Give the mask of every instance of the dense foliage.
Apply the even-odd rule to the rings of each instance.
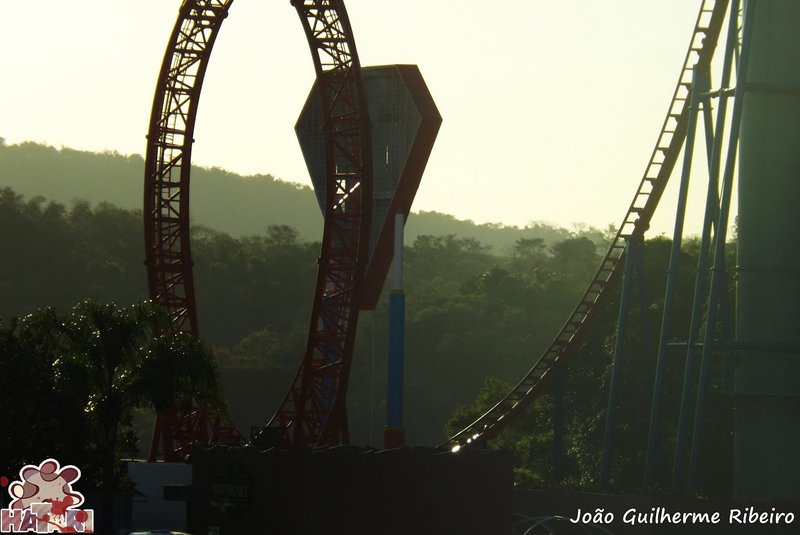
[[[0,359],[4,373],[0,374],[0,389],[7,398],[17,402],[4,419],[6,433],[0,451],[5,473],[11,474],[27,463],[38,463],[49,457],[68,460],[81,466],[89,486],[98,488],[101,495],[101,530],[108,533],[112,528],[114,493],[119,485],[119,461],[135,452],[136,440],[131,428],[133,409],[147,408],[158,412],[205,403],[222,408],[216,365],[212,354],[199,340],[183,334],[174,334],[168,329],[169,317],[165,311],[148,303],[142,303],[124,308],[87,300],[79,303],[66,315],[60,315],[50,308],[41,309],[20,320],[0,321]]]
[[[418,235],[406,249],[407,336],[406,385],[407,435],[410,443],[439,444],[445,436],[481,413],[529,368],[562,325],[600,261],[597,232],[573,233],[561,229],[561,239],[552,242],[536,237],[518,237],[506,251],[495,251],[475,238],[452,235]],[[263,425],[284,396],[303,351],[319,246],[303,240],[295,229],[274,224],[257,236],[237,237],[195,225],[192,243],[202,336],[213,347],[222,368],[227,403],[236,424],[247,433],[251,426]],[[10,189],[0,191],[0,240],[8,254],[0,255],[0,316],[11,318],[50,304],[63,311],[85,297],[127,304],[146,297],[140,214],[101,203],[73,202],[69,207],[37,197],[27,200]],[[606,412],[609,371],[613,354],[617,304],[612,302],[565,372],[563,393],[565,437],[561,479],[554,481],[553,400],[549,394],[534,403],[525,417],[492,444],[515,452],[517,481],[520,485],[595,488]],[[637,284],[626,343],[623,378],[618,404],[611,486],[617,490],[640,491],[650,403],[655,346],[670,242],[662,238],[648,242],[644,275],[646,292],[640,295]],[[385,417],[385,358],[387,343],[387,306],[384,298],[375,311],[362,312],[348,400],[353,442],[380,445]],[[720,460],[730,456],[731,402],[724,376],[726,363],[719,361],[710,401],[705,452]],[[681,349],[670,351],[664,394],[664,445],[658,482],[667,483],[683,369]],[[684,247],[672,338],[684,337],[691,303],[698,244],[691,242]],[[724,493],[730,486],[724,463],[709,463],[703,488],[710,494]]]
[[[596,321],[582,345],[550,383],[547,394],[536,400],[523,416],[491,442],[490,447],[511,450],[515,457],[515,480],[521,486],[600,490],[599,477],[607,415],[610,374],[614,358],[619,300],[617,295]],[[615,403],[616,415],[613,428],[609,489],[620,492],[662,492],[670,490],[678,418],[685,371],[686,347],[679,344],[669,346],[665,354],[665,369],[660,402],[661,422],[654,472],[649,489],[642,488],[649,429],[659,331],[664,301],[664,291],[671,241],[661,237],[647,242],[642,269],[632,277],[632,305],[627,313],[628,325],[623,344],[621,381]],[[704,415],[703,445],[700,462],[700,493],[713,496],[729,496],[732,490],[733,418],[732,374],[734,365],[729,354],[718,353],[712,357],[710,384]],[[684,247],[676,274],[678,282],[669,329],[668,341],[687,340],[699,243],[691,239]],[[473,402],[459,407],[447,424],[446,433],[453,434],[481,415],[511,389],[509,382],[489,376]],[[733,280],[729,275],[727,315],[718,327],[717,338],[731,339]],[[563,444],[559,451],[554,448],[554,421],[558,414],[562,418]],[[697,361],[691,369],[690,400],[694,403],[700,351],[696,351]],[[689,449],[681,451],[685,476]],[[731,248],[727,262],[732,267],[735,251]],[[564,405],[560,414],[555,409],[556,398]]]

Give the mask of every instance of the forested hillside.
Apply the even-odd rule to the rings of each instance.
[[[67,205],[80,198],[95,205],[106,202],[121,208],[137,210],[142,207],[144,159],[138,155],[123,155],[113,152],[95,153],[63,148],[59,149],[30,142],[7,146],[0,137],[0,187],[9,187],[28,198],[40,196]],[[308,187],[274,178],[270,175],[240,176],[218,168],[195,167],[192,174],[191,211],[193,222],[236,237],[264,234],[270,225],[286,225],[295,229],[300,239],[307,241],[318,240],[321,235],[322,219],[313,191]],[[570,237],[572,231],[547,223],[532,223],[523,228],[498,224],[477,224],[437,212],[413,213],[406,226],[406,236],[410,244],[419,235],[454,236],[477,239],[494,254],[509,254],[516,240],[522,238],[539,238],[549,245]],[[603,240],[602,233],[592,228],[579,226],[578,231],[597,242]],[[535,222],[537,214],[531,213],[529,218]]]
[[[406,389],[407,438],[411,444],[436,445],[451,432],[496,402],[508,384],[518,379],[548,344],[580,296],[603,252],[591,238],[559,229],[563,239],[548,243],[544,238],[517,237],[501,255],[477,239],[455,235],[418,235],[406,245],[407,342]],[[303,352],[320,244],[305,239],[289,224],[270,224],[259,233],[236,237],[203,225],[194,225],[192,240],[201,337],[214,349],[223,374],[227,402],[236,425],[245,432],[266,422],[286,392]],[[138,210],[85,201],[61,202],[25,196],[8,187],[0,189],[0,318],[21,316],[48,305],[64,312],[86,297],[126,305],[146,298],[141,214]],[[670,241],[662,238],[648,241],[646,271],[648,294],[636,297],[626,344],[626,369],[620,394],[615,460],[612,466],[612,488],[623,491],[639,489],[652,384],[654,340],[645,327],[658,321]],[[566,454],[563,485],[591,489],[597,473],[606,408],[608,373],[612,359],[617,305],[613,300],[566,371],[565,404]],[[348,397],[351,437],[355,443],[380,445],[385,414],[387,310],[385,295],[374,312],[362,312]],[[514,451],[518,484],[552,486],[552,399],[545,395],[530,408],[529,414],[492,444]],[[732,412],[725,360],[716,362],[707,418],[705,488],[724,494],[730,486],[729,464]],[[684,252],[673,336],[684,337],[698,244],[688,243]],[[676,409],[683,373],[681,353],[670,358],[664,406]],[[135,157],[92,155],[110,162],[107,171],[127,161],[132,169],[140,165]],[[674,439],[676,413],[665,414],[665,445]],[[60,158],[63,151],[32,145],[26,148],[44,153],[41,159]],[[98,170],[97,183],[108,177]],[[22,145],[8,152],[28,150]]]
[[[435,443],[443,439],[442,427],[456,406],[470,401],[490,373],[509,381],[525,368],[532,355],[545,345],[577,297],[597,258],[595,243],[584,237],[571,238],[548,248],[541,239],[519,240],[509,257],[490,255],[486,246],[472,238],[419,236],[406,251],[406,284],[408,300],[408,410],[425,415],[409,425],[409,438],[418,443]],[[193,231],[192,244],[201,336],[216,349],[225,368],[260,370],[268,387],[255,385],[246,390],[251,397],[241,401],[245,428],[262,423],[284,392],[303,351],[315,276],[319,244],[301,240],[290,226],[270,226],[263,235],[238,238],[197,225]],[[65,311],[84,298],[128,304],[147,297],[140,215],[106,203],[93,206],[83,200],[68,206],[38,198],[26,199],[7,187],[0,191],[0,239],[5,253],[0,258],[0,317],[22,316],[46,305]],[[351,394],[354,435],[362,442],[380,442],[387,318],[384,298],[375,312],[362,313]],[[232,394],[242,396],[243,388],[231,387]],[[241,380],[251,380],[254,372],[241,375]]]
[[[138,155],[123,155],[113,152],[96,153],[79,151],[67,148],[58,149],[48,146],[28,142],[15,145],[6,145],[0,141],[0,187],[10,187],[28,198],[39,196],[68,205],[79,198],[94,204],[106,202],[125,209],[141,210],[143,201],[144,159]],[[236,236],[264,234],[270,224],[289,225],[296,229],[304,239],[310,240],[321,233],[322,218],[314,196],[309,188],[275,179],[269,175],[242,177],[217,168],[195,167],[192,174],[191,211],[193,222]]]

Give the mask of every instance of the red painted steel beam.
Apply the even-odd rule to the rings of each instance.
[[[326,172],[323,240],[307,344],[303,360],[288,394],[273,418],[254,440],[256,445],[326,445],[348,442],[346,395],[360,302],[360,288],[367,262],[372,198],[372,170],[369,120],[359,62],[346,9],[342,0],[291,0],[303,23],[316,70],[323,120]]]
[[[217,34],[233,0],[186,0],[182,4],[168,44],[157,83],[149,126],[145,164],[144,217],[146,264],[150,296],[153,301],[165,307],[171,313],[173,329],[198,336],[197,314],[192,269],[189,220],[189,193],[192,145],[196,115],[205,72]],[[244,441],[225,416],[201,407],[186,412],[172,411],[157,418],[148,460],[184,461],[193,442],[239,444]]]
[[[393,257],[395,214],[403,214],[407,218],[439,130],[442,119],[417,65],[395,65],[396,69],[420,116],[420,123],[401,173],[387,212],[388,216],[381,226],[365,275],[360,306],[362,310],[375,310]]]
[[[374,310],[380,297],[393,256],[395,214],[408,215],[442,120],[417,65],[381,65],[361,68],[371,122],[372,156],[375,163],[386,164],[382,169],[375,169],[373,188],[372,219],[370,238],[370,259],[365,272],[360,301],[361,310]],[[295,130],[321,207],[324,211],[325,188],[324,155],[321,126],[322,122],[318,89],[315,83],[296,123]]]

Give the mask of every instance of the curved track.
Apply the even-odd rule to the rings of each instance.
[[[215,39],[233,0],[185,0],[181,5],[167,48],[157,83],[147,138],[144,193],[145,258],[151,300],[165,307],[171,313],[174,330],[198,336],[197,316],[192,269],[189,220],[189,191],[194,127],[203,80]],[[148,460],[183,461],[190,451],[192,442],[236,444],[243,443],[242,437],[223,416],[204,407],[184,412],[172,411],[157,417]]]
[[[573,311],[553,341],[522,379],[504,398],[478,419],[449,439],[443,446],[454,448],[484,443],[493,438],[516,416],[541,394],[554,366],[571,356],[579,346],[590,323],[613,292],[613,283],[619,279],[627,241],[642,239],[663,193],[686,138],[689,113],[689,95],[694,69],[708,67],[713,56],[728,6],[728,0],[702,0],[690,43],[670,105],[655,146],[633,199],[623,219],[622,223],[594,277]]]
[[[315,66],[321,104],[326,152],[325,222],[322,247],[306,352],[294,382],[279,410],[259,437],[265,441],[270,434],[284,443],[296,445],[334,444],[349,441],[346,411],[346,394],[359,309],[359,287],[367,264],[372,198],[372,179],[370,130],[360,66],[347,13],[342,0],[291,0],[303,22]]]
[[[189,221],[189,191],[194,127],[203,80],[217,34],[233,0],[185,0],[182,5],[165,54],[157,84],[147,138],[144,194],[145,250],[150,298],[169,309],[176,330],[194,335],[198,334],[197,317],[192,268]]]
[[[346,10],[341,0],[292,1],[300,15],[311,50],[323,103],[327,182],[323,243],[307,350],[294,384],[269,428],[279,430],[284,442],[303,444],[329,443],[347,440],[345,397],[358,313],[358,288],[367,260],[371,203],[371,176],[369,126],[363,94],[360,67]],[[147,139],[144,204],[146,263],[151,299],[169,309],[175,330],[195,336],[199,335],[192,268],[189,220],[189,191],[194,127],[203,80],[217,34],[233,0],[183,0],[168,46],[157,83]],[[242,443],[241,436],[218,415],[201,408],[182,414],[174,413],[158,418],[149,459],[183,460],[193,442]]]

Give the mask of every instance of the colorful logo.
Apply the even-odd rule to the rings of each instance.
[[[23,533],[27,532],[40,533],[94,533],[93,529],[94,511],[90,509],[85,510],[77,508],[84,503],[84,495],[72,489],[72,484],[80,478],[81,472],[76,466],[68,465],[63,467],[54,459],[47,459],[38,466],[26,465],[19,472],[20,481],[12,481],[8,488],[11,501],[7,509],[0,509],[0,533]]]

